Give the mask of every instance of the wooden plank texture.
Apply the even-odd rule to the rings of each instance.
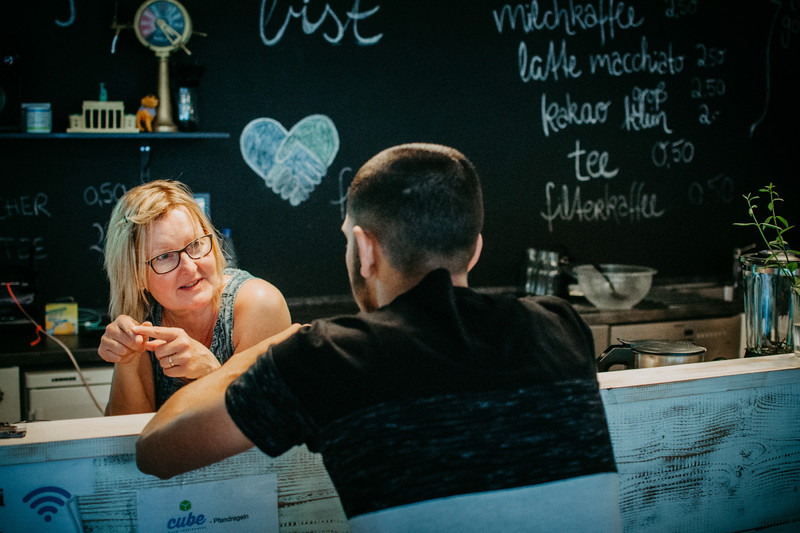
[[[619,488],[623,527],[626,532],[689,532],[784,531],[800,530],[800,357],[787,355],[601,374],[599,379],[620,475]],[[135,465],[135,438],[151,415],[29,423],[27,438],[0,441],[0,465],[52,462],[78,458],[93,458],[93,494],[78,499],[86,532],[125,532],[137,530],[136,491],[147,488],[213,481],[270,472],[277,473],[280,532],[344,532],[349,530],[339,499],[319,455],[298,446],[280,457],[271,458],[254,449],[211,466],[164,481],[140,473]]]
[[[80,458],[93,458],[93,494],[78,497],[78,505],[86,533],[125,533],[137,530],[136,492],[143,489],[215,481],[275,472],[278,479],[278,507],[280,531],[290,533],[331,533],[348,531],[347,521],[337,494],[319,455],[309,452],[305,446],[296,447],[278,458],[270,458],[255,448],[211,466],[165,480],[143,474],[137,469],[135,461],[135,442],[138,434],[153,414],[65,421],[27,423],[28,434],[25,439],[0,441],[0,474],[4,465],[50,462],[56,469],[59,461]]]
[[[799,358],[788,355],[761,359],[748,366],[743,359],[714,363],[720,371],[710,374],[706,363],[670,369],[650,369],[645,373],[658,379],[642,380],[642,371],[627,371],[634,386],[607,388],[609,380],[601,385],[619,473],[620,506],[625,531],[682,532],[731,532],[793,524],[800,529],[800,379]],[[622,386],[626,376],[610,376]]]

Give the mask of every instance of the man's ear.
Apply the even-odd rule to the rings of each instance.
[[[475,250],[472,257],[469,262],[467,272],[471,271],[478,261],[480,257],[482,251],[483,243],[482,234],[479,234],[476,240]]]
[[[377,256],[377,243],[374,235],[365,231],[361,226],[353,226],[353,235],[356,241],[360,264],[360,274],[365,279],[371,277],[375,272]]]

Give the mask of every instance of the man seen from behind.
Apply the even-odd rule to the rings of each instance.
[[[347,241],[346,262],[353,294],[362,312],[294,327],[234,357],[219,370],[181,389],[160,409],[136,443],[139,469],[165,478],[203,466],[256,446],[273,457],[301,444],[321,454],[354,531],[620,531],[616,467],[597,381],[591,331],[567,302],[554,296],[526,298],[480,294],[468,288],[468,275],[482,251],[483,202],[479,179],[471,162],[455,149],[433,144],[407,144],[387,149],[369,160],[356,175],[350,187],[342,230]]]

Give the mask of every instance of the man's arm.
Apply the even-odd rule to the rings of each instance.
[[[228,386],[254,363],[270,346],[286,340],[302,326],[295,323],[284,331],[265,340],[242,352],[236,354],[219,369],[204,377],[179,389],[159,410],[143,430],[136,443],[136,453],[137,465],[142,472],[155,475],[164,479],[214,463],[247,450],[253,446],[252,442],[240,431],[227,412],[225,397]]]

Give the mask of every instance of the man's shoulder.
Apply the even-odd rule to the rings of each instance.
[[[323,354],[337,354],[341,355],[354,354],[365,350],[377,335],[376,330],[377,312],[344,315],[315,319],[305,327],[301,329],[287,342],[282,343],[294,358],[299,354],[309,357],[317,357]]]
[[[560,297],[552,295],[532,296],[525,296],[521,297],[511,294],[483,295],[471,290],[473,301],[477,301],[478,312],[492,315],[501,320],[552,320],[561,322],[582,323],[583,320],[571,304],[566,300]]]
[[[519,303],[530,312],[534,314],[546,314],[550,313],[572,318],[580,318],[580,316],[571,304],[563,298],[552,295],[543,295],[539,296],[527,296],[516,298]]]

